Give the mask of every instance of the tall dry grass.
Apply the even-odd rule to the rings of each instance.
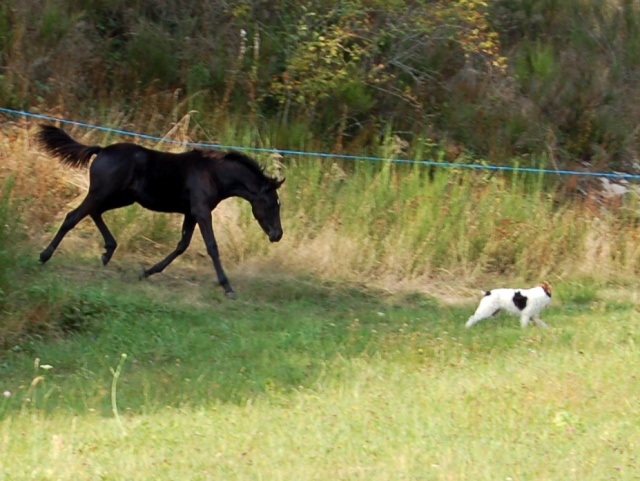
[[[490,174],[449,167],[428,168],[420,165],[403,165],[388,161],[378,162],[325,160],[312,157],[287,158],[281,163],[264,154],[258,156],[268,169],[277,168],[287,179],[282,189],[284,238],[277,246],[267,242],[244,201],[232,199],[224,202],[214,211],[214,226],[225,265],[287,270],[320,276],[394,285],[409,282],[447,281],[469,286],[490,279],[501,282],[594,277],[604,281],[627,281],[634,278],[640,266],[640,256],[637,199],[631,195],[613,204],[592,197],[560,198],[549,181],[538,174]],[[25,122],[6,123],[0,131],[2,178],[14,177],[13,197],[21,200],[19,214],[33,252],[37,252],[54,232],[65,213],[81,200],[87,188],[87,172],[69,170],[43,154],[34,141],[35,126]],[[116,258],[135,254],[151,261],[167,253],[179,238],[180,217],[153,213],[135,206],[108,213],[106,219],[120,243]],[[56,257],[78,252],[98,256],[102,241],[91,221],[85,221],[64,240]],[[268,134],[231,128],[214,139],[225,144],[252,145],[260,137],[262,146],[270,147]],[[200,125],[192,126],[188,116],[177,120],[164,138],[174,140],[211,139]],[[78,128],[66,129],[81,142],[102,144],[129,139]],[[211,268],[198,235],[182,261]],[[391,137],[380,146],[380,155],[391,159],[398,151]],[[146,146],[168,150],[181,150],[180,145],[144,142]],[[422,153],[408,151],[402,154],[422,158]]]

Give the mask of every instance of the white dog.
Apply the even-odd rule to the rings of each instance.
[[[547,328],[547,325],[538,317],[543,308],[547,306],[551,300],[552,291],[551,286],[548,282],[543,282],[537,286],[529,289],[518,289],[502,288],[484,292],[485,294],[473,316],[472,315],[466,323],[466,328],[470,328],[479,321],[494,315],[503,310],[509,313],[520,317],[521,328],[525,328],[531,319],[539,326]]]

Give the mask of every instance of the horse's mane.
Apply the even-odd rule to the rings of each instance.
[[[213,159],[220,160],[227,160],[240,163],[251,170],[262,179],[269,181],[274,180],[265,174],[265,167],[260,164],[254,159],[237,151],[227,151],[229,152],[210,150],[201,150],[203,156]]]

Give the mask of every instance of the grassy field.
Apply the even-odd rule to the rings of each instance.
[[[282,189],[284,238],[279,244],[268,244],[245,204],[228,200],[213,212],[221,258],[239,299],[231,302],[224,297],[198,235],[189,251],[161,274],[139,282],[138,271],[163,257],[177,242],[179,219],[131,207],[105,216],[120,245],[108,267],[100,266],[101,239],[90,221],[83,222],[66,237],[49,264],[38,266],[37,254],[49,240],[65,212],[78,203],[86,190],[86,172],[67,170],[42,155],[33,141],[33,128],[11,124],[0,132],[0,480],[176,480],[472,479],[477,480],[638,479],[640,389],[634,367],[638,365],[640,237],[636,198],[611,203],[596,196],[573,199],[562,195],[549,180],[537,175],[496,175],[414,166],[287,159],[280,167],[288,178]],[[554,301],[542,315],[551,328],[521,330],[517,318],[499,317],[465,331],[464,323],[475,308],[481,289],[514,284],[526,287],[545,278],[554,284]],[[380,148],[383,158],[393,157],[393,138]],[[114,139],[95,139],[73,132],[81,141],[105,144]],[[188,139],[188,118],[179,136]],[[252,139],[231,139],[250,146]]]
[[[239,479],[304,480],[487,479],[638,479],[640,388],[634,367],[640,362],[637,288],[573,282],[557,284],[555,299],[543,317],[552,328],[521,330],[516,318],[498,317],[465,331],[463,324],[475,305],[446,302],[446,296],[383,291],[303,277],[229,271],[241,298],[228,302],[212,281],[212,272],[177,264],[172,271],[140,283],[124,260],[103,270],[87,259],[71,258],[39,268],[25,259],[16,265],[16,279],[28,278],[31,301],[22,314],[42,317],[66,331],[52,339],[51,334],[34,332],[3,355],[0,368],[0,463],[0,480]]]

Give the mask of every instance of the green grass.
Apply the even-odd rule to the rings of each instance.
[[[85,286],[68,287],[68,281],[42,269],[31,274],[44,277],[28,289],[29,310],[13,316],[29,316],[34,311],[39,317],[35,329],[46,329],[46,337],[37,332],[12,348],[6,355],[1,373],[4,380],[29,381],[34,358],[57,367],[47,378],[58,393],[41,400],[44,409],[66,408],[85,411],[96,407],[95,401],[102,398],[102,392],[84,389],[81,400],[67,396],[67,383],[80,386],[85,379],[95,381],[97,387],[107,384],[110,367],[116,364],[121,353],[126,353],[128,367],[120,395],[134,411],[143,413],[168,404],[176,406],[193,402],[194,389],[198,398],[240,404],[257,395],[274,390],[288,391],[302,385],[311,385],[337,357],[348,358],[374,354],[387,335],[395,336],[396,326],[406,324],[405,330],[420,331],[425,318],[431,323],[440,323],[442,314],[433,301],[417,296],[407,302],[379,300],[379,293],[323,283],[310,279],[247,280],[234,275],[241,298],[236,302],[228,302],[212,281],[214,272],[201,272],[204,288],[187,279],[176,280],[169,276],[139,283],[130,279],[115,280],[106,272],[100,273]],[[92,276],[91,268],[80,269],[64,276]],[[150,368],[160,376],[151,384],[146,380]],[[416,304],[426,306],[420,318],[414,318]],[[50,338],[55,331],[63,332],[53,343]],[[109,411],[108,399],[104,399],[104,413]]]
[[[6,352],[0,362],[0,390],[12,393],[0,400],[0,480],[27,479],[196,479],[343,480],[434,479],[633,479],[638,468],[640,389],[633,366],[640,362],[636,287],[617,289],[588,280],[556,285],[557,295],[543,317],[552,328],[521,330],[516,318],[498,317],[465,331],[463,324],[475,305],[447,305],[421,293],[389,293],[304,277],[249,275],[229,270],[240,299],[228,301],[205,273],[182,267],[143,282],[134,281],[126,270],[98,269],[68,258],[66,267],[59,262],[38,270],[20,263],[16,275],[30,278],[31,304],[11,316],[28,316],[31,308],[47,319],[51,330],[45,334],[34,332]],[[114,372],[125,352],[127,356],[113,392]],[[121,427],[112,414],[117,406]]]
[[[188,253],[160,275],[138,282],[139,267],[166,255],[178,234],[173,220],[140,214],[136,208],[112,213],[109,220],[121,245],[107,269],[98,264],[102,241],[90,221],[71,232],[47,266],[37,266],[37,253],[57,225],[48,215],[36,221],[36,201],[20,199],[16,193],[49,191],[35,174],[16,177],[16,188],[7,180],[0,202],[0,394],[0,444],[0,480],[76,479],[346,479],[631,479],[637,469],[639,390],[633,367],[638,365],[638,249],[634,203],[619,211],[590,210],[589,201],[560,203],[538,176],[483,176],[453,169],[430,172],[422,167],[339,162],[331,166],[303,158],[287,160],[282,195],[285,238],[275,246],[265,241],[246,204],[222,206],[213,213],[226,215],[216,225],[222,259],[239,299],[234,302],[225,299],[198,238]],[[470,287],[490,288],[545,276],[554,283],[554,301],[543,316],[552,329],[520,329],[517,319],[499,316],[466,331],[463,326],[477,301]],[[422,280],[441,289],[442,297],[403,291],[394,284],[419,286]]]

